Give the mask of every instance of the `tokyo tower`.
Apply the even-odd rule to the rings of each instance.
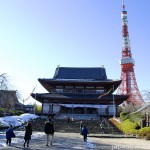
[[[124,95],[129,95],[129,98],[127,100],[127,104],[133,104],[135,106],[139,106],[144,105],[144,101],[139,91],[135,76],[134,69],[135,62],[133,58],[132,59],[132,54],[131,52],[129,36],[128,29],[127,10],[126,12],[125,7],[124,0],[122,0],[122,9],[123,9],[121,14],[122,22],[122,58],[120,63],[121,65],[121,78],[122,82],[119,87],[117,93],[117,94]]]

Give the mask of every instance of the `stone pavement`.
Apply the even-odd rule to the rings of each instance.
[[[55,134],[54,141],[52,146],[46,146],[46,137],[44,133],[43,132],[42,136],[37,139],[35,139],[33,138],[30,142],[29,148],[24,148],[23,145],[23,141],[19,143],[13,143],[12,141],[12,146],[7,146],[1,149],[4,150],[47,150],[51,149],[52,150],[147,150],[145,149],[150,150],[150,141],[147,141],[143,139],[137,139],[129,137],[125,137],[109,135],[94,134],[89,135],[87,143],[83,141],[83,140],[82,136],[78,133],[66,133],[56,132]],[[18,137],[21,138],[23,139],[23,137]]]

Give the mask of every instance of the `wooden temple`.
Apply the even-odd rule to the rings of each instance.
[[[77,114],[97,114],[101,116],[112,116],[117,115],[117,106],[127,100],[128,96],[129,95],[119,95],[113,94],[120,84],[122,80],[115,80],[107,79],[106,71],[104,67],[89,67],[85,68],[81,67],[57,67],[53,78],[46,79],[46,78],[42,79],[38,79],[38,80],[41,84],[48,92],[49,93],[32,93],[31,96],[38,101],[42,103],[42,113],[45,114],[58,114],[63,113],[70,114],[68,113]]]

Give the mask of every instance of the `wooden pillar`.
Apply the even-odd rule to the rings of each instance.
[[[42,100],[42,114],[43,112],[43,104],[44,102]]]
[[[87,109],[84,105],[84,114],[87,114]]]
[[[115,102],[115,112],[116,110],[115,115],[119,114],[118,113],[117,108],[117,104]]]
[[[51,105],[51,113],[53,113],[53,102]]]
[[[74,108],[72,104],[72,115],[74,112]]]

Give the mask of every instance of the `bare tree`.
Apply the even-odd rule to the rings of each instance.
[[[17,103],[18,104],[19,104],[18,99],[19,97],[20,99],[20,93],[18,91],[14,90],[13,86],[9,83],[9,79],[7,75],[5,74],[7,73],[4,73],[0,75],[0,107],[8,108],[9,109],[13,109]]]
[[[4,73],[0,75],[0,90],[8,90],[8,86],[7,85],[8,81],[6,75],[6,73]]]
[[[150,102],[150,90],[144,90],[140,93],[142,93],[142,96],[145,102]]]

